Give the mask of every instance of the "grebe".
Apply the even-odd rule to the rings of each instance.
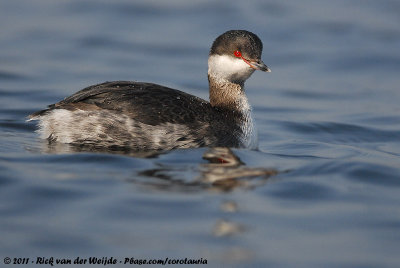
[[[36,112],[29,116],[29,120],[39,120],[39,132],[41,137],[52,142],[58,142],[85,146],[126,148],[136,151],[161,150],[169,150],[179,148],[210,147],[235,147],[257,149],[257,135],[251,113],[251,107],[245,94],[244,83],[255,70],[270,72],[269,68],[262,62],[261,57],[263,45],[259,37],[249,31],[241,30],[231,30],[217,37],[210,50],[208,61],[208,74],[210,102],[178,90],[151,83],[120,81],[102,83],[88,87],[55,104],[49,105],[48,109]]]

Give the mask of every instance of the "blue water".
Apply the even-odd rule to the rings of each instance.
[[[180,258],[207,259],[209,266],[250,267],[400,267],[400,77],[400,2],[392,0],[372,1],[345,0],[339,1],[182,1],[99,1],[79,0],[58,1],[44,0],[0,1],[0,264],[7,257],[89,257]],[[132,80],[153,82],[180,89],[207,99],[207,52],[215,37],[229,29],[247,29],[257,34],[264,42],[263,60],[272,69],[271,73],[255,73],[247,83],[247,93],[253,106],[259,132],[260,151],[232,150],[242,163],[232,167],[220,167],[203,158],[208,149],[178,150],[149,158],[114,153],[74,152],[64,148],[51,148],[34,133],[35,122],[24,122],[27,115],[92,84],[114,80]],[[227,177],[217,179],[219,173]]]

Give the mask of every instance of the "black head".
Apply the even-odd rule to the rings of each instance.
[[[245,58],[253,61],[262,59],[261,57],[263,46],[262,42],[258,36],[248,31],[244,30],[230,30],[219,36],[213,43],[210,51],[210,55],[216,54],[219,55],[229,55],[235,58],[235,52],[237,51],[241,52],[241,55]]]
[[[230,30],[217,37],[213,43],[210,51],[208,63],[209,67],[208,73],[211,75],[234,82],[242,82],[249,78],[255,70],[260,70],[266,72],[270,72],[270,69],[265,65],[261,59],[263,44],[258,36],[246,30]]]

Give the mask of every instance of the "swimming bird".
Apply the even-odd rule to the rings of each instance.
[[[257,134],[255,130],[251,107],[245,94],[244,83],[256,70],[271,72],[261,59],[263,44],[258,36],[246,30],[230,30],[217,37],[212,44],[209,54],[208,61],[209,101],[207,101],[179,90],[152,83],[124,81],[107,82],[87,87],[57,103],[49,105],[47,109],[36,112],[29,116],[29,120],[39,120],[38,129],[40,136],[51,143],[55,142],[86,146],[124,148],[134,151],[167,150],[179,148],[214,147],[233,147],[257,149]]]

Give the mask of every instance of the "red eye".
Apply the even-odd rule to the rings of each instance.
[[[242,55],[240,51],[238,50],[237,49],[234,53],[235,56],[237,57],[241,57]]]

